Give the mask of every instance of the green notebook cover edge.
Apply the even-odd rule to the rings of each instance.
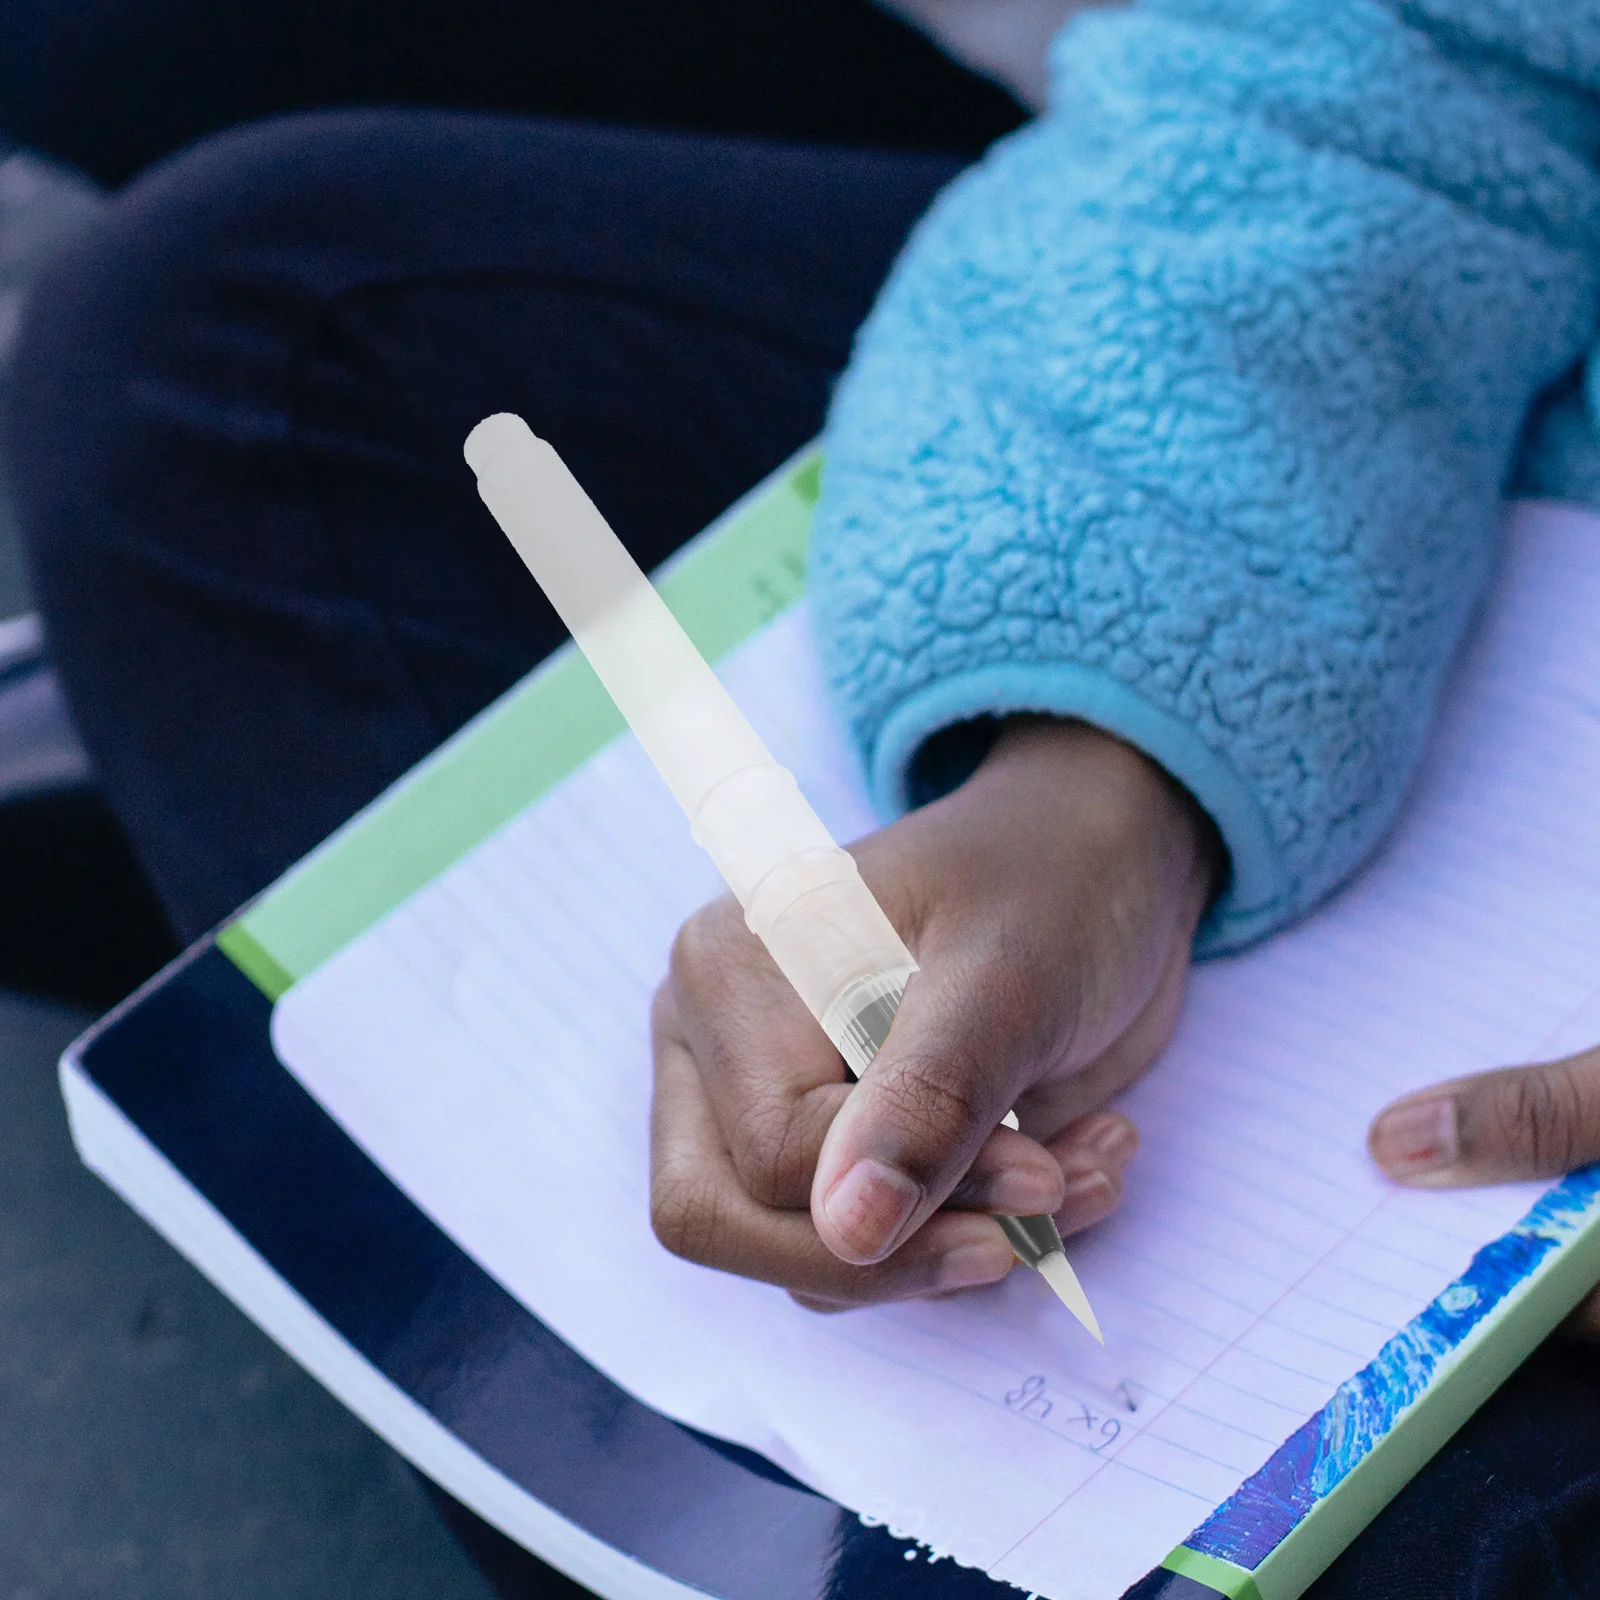
[[[1204,1585],[1230,1600],[1263,1600],[1254,1577],[1249,1570],[1211,1555],[1180,1546],[1163,1559],[1161,1568]]]
[[[286,873],[218,931],[217,944],[246,977],[273,1001],[547,792],[622,731],[622,718],[570,640]],[[777,469],[656,572],[655,583],[707,659],[719,660],[800,597],[812,514],[820,490],[821,452],[813,442]]]
[[[294,978],[253,936],[242,921],[235,921],[223,926],[216,935],[216,945],[248,979],[274,1004],[293,986]]]
[[[1231,1600],[1261,1600],[1261,1592],[1256,1585],[1254,1574],[1244,1566],[1237,1566],[1214,1555],[1206,1555],[1204,1550],[1190,1550],[1188,1544],[1181,1544],[1162,1563],[1162,1570],[1178,1574],[1179,1578],[1191,1578]]]

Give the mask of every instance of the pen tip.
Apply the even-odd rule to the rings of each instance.
[[[1039,1262],[1037,1269],[1062,1302],[1092,1336],[1103,1346],[1105,1341],[1097,1319],[1079,1280],[1063,1252],[1052,1252]]]

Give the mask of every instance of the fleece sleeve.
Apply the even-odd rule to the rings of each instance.
[[[1535,400],[1551,393],[1545,451],[1593,465],[1582,368],[1600,304],[1600,0],[1156,0],[1077,19],[1055,42],[1052,109],[947,189],[914,235],[862,333],[831,413],[810,583],[828,677],[886,816],[910,804],[919,756],[939,732],[1022,709],[1083,718],[1136,743],[1184,783],[1217,822],[1231,855],[1231,882],[1202,932],[1202,950],[1235,949],[1309,908],[1356,868],[1394,818],[1418,763],[1443,682],[1492,573],[1500,497],[1522,458]]]

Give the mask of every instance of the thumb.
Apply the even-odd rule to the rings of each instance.
[[[827,1246],[844,1260],[863,1265],[880,1260],[908,1238],[947,1199],[983,1150],[982,1194],[970,1200],[992,1210],[1025,1215],[1052,1211],[1061,1203],[1062,1179],[1060,1165],[1042,1145],[999,1124],[1020,1094],[1026,1061],[1033,1056],[1014,1023],[1008,1031],[1003,985],[968,974],[924,970],[912,977],[887,1042],[832,1122],[818,1160],[810,1201],[814,1223]]]
[[[1400,1182],[1433,1186],[1467,1185],[1556,1176],[1600,1158],[1600,1048],[1554,1062],[1488,1072],[1432,1087],[1401,1099],[1377,1115],[1369,1134],[1369,1148],[1376,1162]]]

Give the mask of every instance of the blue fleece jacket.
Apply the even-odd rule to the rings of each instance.
[[[914,235],[860,338],[830,418],[811,584],[828,673],[885,815],[907,806],[932,735],[980,716],[1026,709],[1083,717],[1140,745],[1187,786],[1218,823],[1231,855],[1232,881],[1202,932],[1202,950],[1234,949],[1304,911],[1353,871],[1392,822],[1421,755],[1439,694],[1493,569],[1499,503],[1506,489],[1600,499],[1600,361],[1584,371],[1600,310],[1600,0],[1146,0],[1130,9],[1082,15],[1055,42],[1051,113],[1001,145],[945,192]]]

